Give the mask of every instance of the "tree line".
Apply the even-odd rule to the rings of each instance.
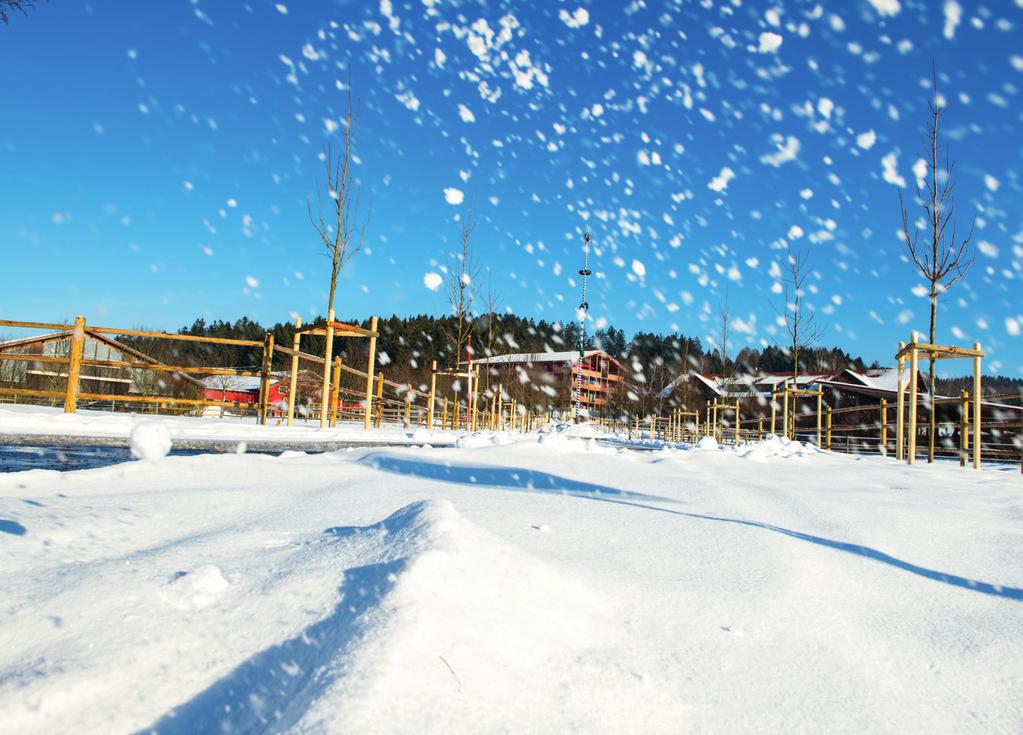
[[[640,331],[628,338],[623,330],[608,325],[587,337],[585,349],[602,349],[624,365],[635,389],[657,391],[680,374],[689,370],[715,375],[734,370],[739,373],[786,372],[792,369],[792,357],[788,349],[771,345],[760,349],[746,347],[732,358],[717,348],[706,349],[700,339],[679,333],[667,334]],[[428,384],[432,361],[442,370],[466,361],[467,345],[460,343],[461,361],[457,355],[451,335],[458,333],[458,316],[417,315],[405,317],[393,315],[378,322],[377,363],[389,380],[419,386]],[[477,359],[493,354],[577,351],[581,328],[577,322],[564,323],[491,312],[471,318],[462,330],[472,339],[473,356]],[[123,338],[125,343],[164,363],[258,369],[262,360],[262,347],[194,342],[176,342],[147,338]],[[272,333],[276,344],[290,348],[296,327],[290,322],[265,325],[244,316],[236,321],[196,319],[191,325],[179,329],[178,334],[262,342],[266,333]],[[802,349],[798,360],[802,371],[836,371],[847,367],[861,370],[867,367],[863,360],[839,348]],[[369,351],[366,339],[337,338],[332,350],[347,364],[364,370]],[[302,351],[318,356],[324,354],[325,336],[302,335]],[[273,369],[283,371],[290,368],[290,357],[278,351],[273,360]],[[368,329],[369,319],[340,319]],[[321,327],[326,321],[320,316],[308,324]]]

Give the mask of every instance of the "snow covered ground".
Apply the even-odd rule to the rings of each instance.
[[[271,419],[266,426],[259,425],[254,417],[205,418],[190,416],[166,416],[151,414],[118,413],[105,411],[81,410],[74,414],[64,414],[62,408],[21,404],[0,404],[0,435],[48,435],[127,439],[138,423],[157,424],[165,427],[172,438],[178,440],[255,441],[283,442],[294,444],[339,441],[367,441],[394,443],[408,443],[408,431],[395,424],[386,424],[367,433],[361,422],[340,422],[336,428],[320,429],[319,422],[297,419],[292,427],[286,427],[280,419]],[[434,431],[433,435],[436,440],[454,439],[457,434]]]
[[[890,459],[838,456],[773,440],[743,448],[642,451],[614,449],[561,433],[469,438],[450,449],[397,447],[308,454],[171,457],[79,472],[35,471],[0,476],[0,708],[3,732],[170,733],[291,731],[356,733],[601,732],[1021,732],[1023,725],[1023,491],[1017,470],[961,471],[957,466],[905,467]]]

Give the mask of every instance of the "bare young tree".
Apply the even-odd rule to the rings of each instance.
[[[308,216],[331,260],[331,273],[328,302],[328,314],[334,307],[335,293],[339,276],[353,255],[360,250],[364,242],[368,219],[360,218],[358,190],[354,179],[352,146],[354,135],[354,124],[351,91],[351,75],[349,71],[345,99],[343,127],[344,135],[341,150],[335,155],[333,148],[329,143],[322,149],[325,166],[322,187],[317,188],[317,210],[314,217],[311,202],[307,201]],[[324,192],[330,201],[329,205],[324,203]]]
[[[452,316],[457,318],[455,334],[448,334],[453,341],[455,356],[454,365],[457,369],[462,360],[463,349],[466,345],[471,331],[470,310],[483,285],[479,280],[480,266],[472,244],[472,237],[475,227],[475,221],[471,214],[466,214],[462,220],[460,231],[460,251],[456,255],[456,264],[447,272],[447,294]]]
[[[943,166],[939,162],[941,124],[945,109],[938,91],[936,73],[932,66],[932,84],[933,98],[928,102],[929,118],[925,133],[930,180],[926,180],[926,191],[917,184],[917,198],[926,218],[925,240],[921,243],[919,227],[910,235],[909,218],[900,188],[898,192],[905,246],[920,275],[929,283],[930,318],[929,327],[929,344],[936,344],[936,322],[938,297],[966,275],[976,258],[971,242],[975,223],[975,216],[971,221],[967,235],[960,240],[957,231],[953,175],[955,163],[951,159],[946,145]],[[932,356],[929,360],[928,391],[930,397],[928,462],[934,462],[936,424],[934,397],[936,386],[935,361]]]
[[[726,293],[724,300],[719,302],[719,332],[716,336],[718,350],[721,363],[721,380],[727,396],[734,391],[734,382],[737,365],[737,361],[729,361],[729,329],[731,318],[729,299]]]
[[[494,355],[496,316],[496,312],[499,295],[494,289],[492,283],[491,272],[489,268],[487,270],[487,288],[485,300],[486,316],[486,356],[490,357]],[[490,370],[488,364],[485,377],[485,390],[489,392],[490,386]]]
[[[808,267],[808,256],[803,252],[793,252],[790,247],[786,253],[783,269],[786,275],[783,281],[783,304],[778,313],[788,337],[787,348],[791,353],[793,380],[798,379],[801,350],[808,350],[818,343],[823,333],[823,327],[818,324],[816,311],[805,309],[804,299],[805,291],[804,285],[809,274]]]
[[[23,15],[27,15],[27,11],[36,7],[36,0],[0,0],[0,22],[7,24],[9,21],[9,14],[15,12],[19,12]]]

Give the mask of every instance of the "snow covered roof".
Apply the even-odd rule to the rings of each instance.
[[[769,393],[786,380],[792,380],[792,375],[783,373],[761,374],[740,374],[731,378],[694,372],[689,372],[681,375],[668,384],[661,392],[662,397],[667,397],[682,382],[690,377],[701,383],[716,395],[734,397],[753,397]],[[832,373],[805,373],[798,376],[795,382],[798,387],[805,387],[830,378]]]
[[[755,376],[754,384],[758,386],[768,388],[780,385],[785,381],[793,381],[792,375],[787,373],[772,373]],[[834,373],[801,373],[793,380],[797,386],[803,386],[810,385],[821,380],[831,377]]]
[[[857,371],[850,369],[846,369],[831,377],[822,380],[821,383],[829,386],[850,388],[860,386],[879,393],[897,394],[898,386],[898,370],[894,368],[872,368],[862,371]],[[920,380],[920,392],[927,392],[926,381]],[[908,370],[904,379],[908,380]]]
[[[854,371],[850,369],[846,370],[847,373],[860,380],[869,387],[887,391],[896,392],[898,387],[898,370],[895,368],[882,368],[878,369],[869,369],[865,371]]]

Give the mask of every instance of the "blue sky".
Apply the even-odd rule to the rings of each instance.
[[[460,218],[470,210],[478,221],[474,245],[505,309],[549,320],[574,318],[582,231],[589,227],[596,243],[589,302],[595,327],[609,322],[626,330],[676,331],[712,342],[720,303],[727,299],[733,315],[733,348],[777,342],[777,268],[786,241],[806,253],[814,270],[807,300],[828,326],[822,342],[888,364],[899,340],[927,327],[927,304],[899,239],[898,185],[912,198],[933,59],[947,104],[946,141],[956,162],[958,209],[963,228],[976,215],[977,258],[970,275],[943,298],[939,340],[953,344],[984,343],[990,371],[1023,375],[1023,103],[1023,0],[987,3],[890,0],[832,2],[444,2],[211,2],[204,0],[133,3],[100,0],[90,3],[50,2],[0,28],[0,62],[7,71],[0,120],[0,242],[6,274],[0,310],[9,319],[60,320],[81,312],[95,323],[173,328],[199,317],[279,321],[325,310],[328,266],[306,217],[306,200],[315,194],[321,145],[338,138],[343,70],[350,67],[359,116],[355,136],[362,203],[372,213],[366,248],[353,259],[338,292],[338,311],[344,315],[444,313],[445,297],[424,285],[424,276],[450,267]]]

